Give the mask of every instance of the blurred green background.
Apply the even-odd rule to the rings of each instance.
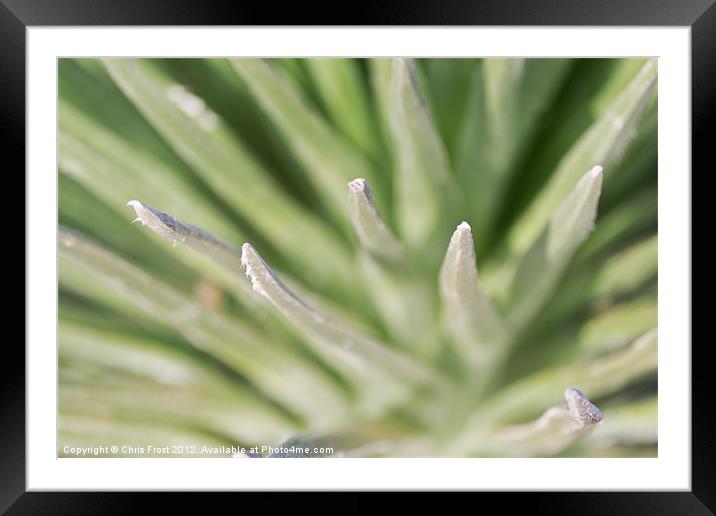
[[[288,437],[330,443],[350,455],[569,456],[655,456],[657,452],[656,405],[656,347],[632,344],[657,326],[657,123],[656,64],[643,59],[340,59],[150,59],[134,60],[60,59],[59,64],[59,402],[58,455],[66,456],[65,446],[112,445],[274,446]],[[445,386],[413,391],[402,398],[381,400],[382,386],[367,376],[346,374],[314,341],[318,337],[287,322],[270,304],[252,292],[237,260],[242,242],[250,242],[295,293],[333,318],[446,377]],[[445,323],[437,277],[453,230],[464,219],[472,226],[481,286],[506,322],[510,353],[484,373],[492,378],[489,389],[478,392]],[[532,271],[527,279],[516,273],[533,243],[579,178],[596,164],[605,168],[594,231],[554,269]],[[581,387],[606,415],[602,424],[574,439],[527,437],[514,445],[504,441],[509,429],[535,420],[549,407],[563,402],[562,393],[569,386]],[[367,177],[384,222],[405,244],[404,262],[369,261],[346,210],[347,181]],[[233,264],[166,239],[135,222],[127,201],[135,199],[206,231],[238,250]],[[530,300],[529,314],[513,325],[511,315],[525,298]]]

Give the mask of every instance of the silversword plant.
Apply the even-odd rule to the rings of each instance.
[[[656,59],[367,59],[62,59],[59,66],[60,278],[59,308],[60,448],[108,442],[176,447],[176,456],[201,456],[201,449],[247,449],[235,457],[654,456],[656,452],[657,293],[656,288]]]

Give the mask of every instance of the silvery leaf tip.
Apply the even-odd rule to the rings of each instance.
[[[564,395],[567,403],[570,418],[583,427],[589,426],[600,422],[603,418],[603,414],[587,397],[582,391],[574,387],[566,388]]]

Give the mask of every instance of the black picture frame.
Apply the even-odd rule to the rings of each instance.
[[[143,25],[277,25],[303,23],[311,25],[539,25],[691,26],[692,114],[692,169],[707,168],[707,157],[713,146],[708,129],[713,122],[716,102],[716,0],[613,0],[591,1],[559,0],[490,0],[462,4],[458,2],[361,2],[349,8],[338,4],[333,8],[327,6],[254,4],[225,1],[127,0],[116,2],[100,0],[0,0],[0,132],[4,155],[14,157],[12,171],[25,170],[25,46],[27,28],[32,26]],[[716,440],[711,364],[707,357],[711,342],[694,340],[692,346],[692,490],[688,492],[623,492],[493,494],[484,493],[479,496],[497,496],[504,511],[529,506],[530,512],[557,514],[709,514],[716,513],[715,466]],[[0,512],[8,510],[7,514],[126,514],[145,501],[146,494],[94,493],[25,493],[25,354],[17,339],[7,339],[4,346],[7,357],[0,379],[0,447]],[[164,502],[177,501],[187,508],[185,496],[164,495]]]

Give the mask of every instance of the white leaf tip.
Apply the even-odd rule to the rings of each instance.
[[[257,285],[255,276],[254,276],[251,264],[249,260],[252,258],[256,258],[257,254],[253,247],[249,242],[244,242],[241,248],[241,252],[240,265],[244,270],[245,275],[251,280],[252,286],[255,291],[259,292]]]
[[[357,178],[347,183],[348,187],[351,191],[359,193],[365,191],[366,187],[368,187],[368,183],[366,179],[362,178]]]
[[[576,422],[582,426],[586,426],[598,423],[603,419],[603,414],[587,397],[582,391],[574,387],[570,387],[565,390],[564,396],[567,403],[569,416]]]
[[[145,205],[141,201],[135,200],[131,200],[127,202],[127,206],[129,206],[134,210],[136,217],[131,223],[139,222],[143,225],[147,225],[148,220],[147,217],[147,209]]]
[[[469,243],[470,246],[474,245],[472,239],[472,235],[471,226],[467,222],[463,221],[456,228],[451,238],[451,245],[458,243],[462,245]]]
[[[256,252],[253,247],[250,243],[247,242],[242,244],[241,251],[241,266],[247,268],[247,276],[249,272],[248,267],[249,254],[253,254],[256,255]]]

